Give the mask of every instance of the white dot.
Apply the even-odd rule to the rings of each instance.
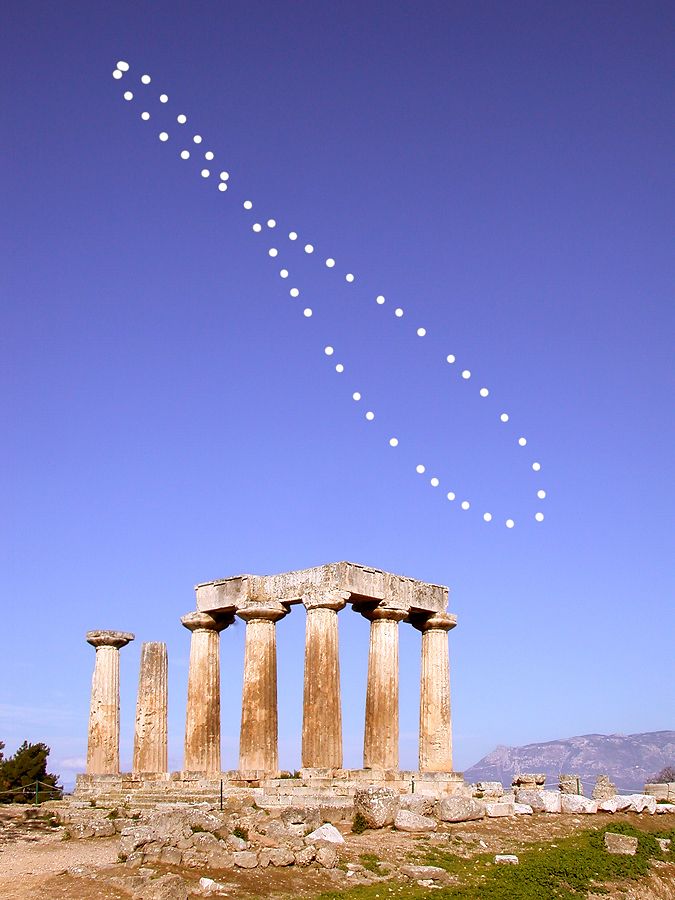
[[[352,399],[357,402],[361,400],[361,396],[362,396],[360,392],[354,392],[352,395]]]
[[[324,348],[324,354],[328,356],[332,356],[334,352],[334,348],[333,347],[329,345]]]
[[[456,360],[455,356],[451,354],[450,354],[446,357],[446,361],[450,364],[453,364]]]
[[[227,171],[224,171],[220,172],[219,176],[222,181],[226,181],[229,180],[229,174]]]
[[[185,150],[181,151],[180,155],[183,160],[187,160],[190,156],[190,152],[188,150]]]
[[[177,123],[181,124],[185,124],[187,121],[187,116],[184,114],[179,114],[177,117]]]
[[[464,510],[468,510],[470,507],[470,502],[465,500],[461,502],[461,508]]]
[[[295,298],[299,296],[300,292],[298,288],[294,287],[290,289],[289,293],[291,297]]]
[[[222,192],[227,191],[228,187],[226,183],[222,182],[221,181],[218,185],[218,189]]]
[[[541,464],[538,462],[533,462],[532,465],[532,469],[537,472],[541,470]]]
[[[118,69],[115,69],[112,74],[112,77],[117,80],[121,79],[123,76],[123,72]]]
[[[257,233],[259,233],[262,229],[262,225],[259,223],[254,223],[252,226],[252,230]]]
[[[164,94],[161,94],[159,98],[160,102],[163,103],[167,103],[169,98],[168,99],[168,95]]]
[[[479,393],[481,397],[487,397],[489,394],[489,390],[484,387],[480,389]]]
[[[305,245],[304,250],[307,254],[309,254],[313,253],[314,249],[313,245],[309,243]]]
[[[123,96],[126,101],[130,101],[132,100],[134,95],[131,91],[126,91]]]
[[[277,221],[272,218],[271,218],[267,220],[267,225],[269,228],[273,228],[276,226],[276,222]]]
[[[253,205],[251,201],[250,200],[246,200],[243,204],[243,208],[247,210],[248,210],[252,209]]]
[[[273,247],[268,250],[269,257],[276,257],[278,254],[278,250]]]
[[[305,308],[303,311],[303,315],[308,318],[312,316],[313,312],[311,308]]]
[[[146,111],[145,111],[141,113],[141,119],[147,122],[150,118],[150,113]]]
[[[471,377],[471,373],[470,370],[463,370],[461,373],[461,377],[466,380],[467,380]]]
[[[214,159],[214,153],[211,151],[206,151],[204,155],[206,160],[210,161]]]
[[[382,305],[385,303],[385,299],[384,295],[378,295],[376,298],[376,302],[378,305]]]
[[[129,70],[129,66],[128,62],[124,61],[118,61],[116,64],[117,68],[122,71],[125,72]]]
[[[326,266],[330,268],[334,267],[335,265],[335,260],[332,258],[327,258],[325,262]]]
[[[403,316],[404,312],[402,308],[396,308],[394,312],[395,316],[399,318]]]
[[[546,491],[544,490],[541,490],[537,491],[537,497],[540,499],[545,499],[546,497]]]
[[[355,277],[352,273],[349,273],[345,275],[345,279],[348,283],[352,283],[354,281]]]
[[[505,423],[509,421],[509,415],[506,413],[502,413],[500,416],[500,420]]]
[[[141,76],[141,82],[145,85],[150,84],[151,82],[151,77],[147,74],[145,74]]]
[[[193,142],[196,144],[200,144],[202,141],[202,136],[196,133],[193,137]]]
[[[422,327],[421,327],[417,329],[417,335],[421,337],[425,336],[426,334],[426,329]]]
[[[336,364],[335,369],[337,373],[343,373],[344,371],[344,365],[340,363]]]
[[[419,474],[423,474],[426,470],[425,466],[421,464],[420,464],[416,466],[416,472]]]
[[[210,175],[210,170],[206,168],[205,168],[203,169],[202,169],[200,175],[204,178],[208,178]]]
[[[515,523],[513,519],[507,519],[505,523],[506,527],[510,529],[514,527]]]
[[[287,278],[289,274],[288,270],[284,268],[285,269],[281,269],[279,273],[281,278]]]
[[[392,437],[389,441],[389,445],[392,447],[397,447],[399,443],[398,439],[396,437]]]
[[[457,498],[455,493],[451,491],[446,494],[446,496],[449,501],[453,501]]]
[[[492,519],[492,514],[488,512],[487,512],[483,514],[483,518],[485,522],[490,522]]]
[[[375,416],[374,412],[370,411],[366,411],[365,416],[366,420],[370,421],[374,420]]]
[[[290,240],[294,241],[295,239],[296,241],[298,236],[296,232],[292,231],[290,231],[288,236]]]
[[[161,132],[159,135],[159,140],[163,142],[165,142],[169,139],[169,135],[165,132]]]
[[[518,444],[521,446],[526,446],[527,442],[527,439],[524,437],[520,437],[518,440]]]
[[[433,487],[438,487],[440,483],[439,479],[436,477],[432,477],[430,480],[430,485]]]
[[[544,519],[544,514],[541,512],[537,512],[535,515],[535,520],[538,522],[542,522]]]

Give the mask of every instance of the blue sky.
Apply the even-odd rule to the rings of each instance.
[[[665,3],[326,3],[288,2],[55,4],[10,2],[3,11],[2,320],[2,652],[0,656],[0,736],[12,751],[23,738],[50,743],[53,769],[69,781],[84,754],[93,650],[83,640],[90,627],[135,631],[138,640],[122,652],[122,761],[129,765],[140,642],[167,640],[170,660],[170,763],[180,767],[189,639],[178,618],[194,606],[193,584],[242,572],[272,573],[346,559],[448,585],[460,625],[450,635],[456,765],[465,768],[494,747],[590,732],[638,732],[672,727],[673,554],[672,87],[672,7]],[[297,608],[278,626],[281,764],[299,765],[304,614]],[[346,765],[360,766],[368,623],[347,609],[340,616]],[[244,626],[223,633],[223,755],[226,768],[236,767]],[[420,634],[401,630],[401,765],[415,766]],[[199,175],[207,148],[216,154],[207,179]],[[122,80],[110,77],[118,59],[132,66]],[[215,190],[220,170],[230,173],[227,193]]]

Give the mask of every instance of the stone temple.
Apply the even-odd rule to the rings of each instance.
[[[449,588],[347,562],[267,576],[241,575],[196,585],[196,610],[183,616],[180,622],[191,633],[183,769],[169,774],[167,762],[167,656],[165,643],[151,642],[142,645],[132,773],[119,772],[119,652],[135,635],[116,631],[88,631],[86,640],[96,648],[88,738],[87,771],[77,778],[76,796],[137,800],[215,800],[221,791],[232,792],[242,788],[260,789],[267,800],[291,804],[315,795],[325,804],[333,797],[348,797],[364,782],[435,795],[464,793],[463,776],[453,772],[448,633],[456,624],[456,616],[447,612]],[[301,767],[297,778],[279,771],[278,740],[276,629],[295,604],[306,609]],[[340,679],[338,648],[338,614],[349,604],[370,623],[362,769],[343,769]],[[220,751],[220,646],[236,616],[246,623],[239,762],[237,771],[222,771]],[[412,772],[399,769],[399,627],[409,625],[421,632],[419,771]]]

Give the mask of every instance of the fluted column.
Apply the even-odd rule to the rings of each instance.
[[[361,611],[363,615],[371,621],[365,718],[364,749],[364,768],[381,769],[397,769],[399,756],[399,684],[398,623],[409,615],[407,610],[379,605],[373,609]]]
[[[188,771],[214,774],[221,772],[220,723],[220,632],[233,622],[233,617],[216,617],[204,612],[191,612],[181,618],[181,623],[192,633],[191,638],[184,752],[184,769]]]
[[[87,766],[87,774],[119,774],[119,746],[120,724],[119,689],[119,649],[134,639],[134,634],[117,631],[100,630],[87,632],[86,641],[96,648],[95,664],[92,681],[91,700],[88,733]]]
[[[276,622],[287,614],[287,609],[280,602],[270,602],[238,610],[236,614],[246,622],[246,631],[239,762],[240,771],[262,771],[271,775],[278,771],[278,725],[277,690]]]
[[[444,613],[435,613],[422,621],[413,623],[422,633],[421,652],[419,767],[421,772],[452,772],[452,743],[449,665],[448,631],[456,626],[457,619],[455,615]]]
[[[162,642],[146,642],[142,644],[135,726],[133,764],[133,773],[166,773],[168,769],[167,746],[168,680],[168,661],[166,644]]]
[[[338,611],[343,609],[350,594],[344,591],[331,591],[303,596],[303,604],[307,610],[305,648],[302,739],[302,766],[306,768],[342,768],[342,730],[338,641]]]

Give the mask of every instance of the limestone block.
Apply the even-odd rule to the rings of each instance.
[[[457,797],[446,797],[438,801],[435,808],[436,817],[442,821],[449,822],[457,822],[477,820],[484,818],[485,814],[485,804],[481,801],[469,798]]]
[[[394,827],[400,831],[417,833],[424,832],[428,832],[436,830],[437,824],[435,819],[407,810],[399,810],[396,815],[394,822]]]
[[[667,853],[665,852],[670,852],[672,841],[671,839],[656,838],[658,844],[662,852]]]
[[[148,825],[142,825],[126,828],[121,832],[119,853],[125,858],[128,858],[134,851],[154,840],[155,836],[155,831],[153,827]]]
[[[605,847],[610,854],[629,855],[635,855],[638,845],[638,838],[609,832],[606,832],[604,838]]]
[[[317,853],[316,846],[310,845],[303,849],[295,852],[295,864],[302,867],[308,866],[315,858]]]
[[[519,859],[517,855],[511,854],[497,854],[494,858],[495,864],[518,865],[519,863]]]
[[[559,789],[561,793],[566,794],[580,795],[583,794],[583,785],[580,776],[576,774],[559,774]]]
[[[592,794],[592,799],[600,801],[604,801],[616,795],[617,793],[616,785],[612,783],[607,775],[602,774],[597,776],[595,785]]]
[[[192,845],[194,849],[204,852],[208,852],[215,848],[225,849],[218,839],[215,835],[207,832],[200,832],[193,835],[192,841]]]
[[[248,849],[247,841],[231,833],[225,840],[226,847],[232,851],[242,851]]]
[[[546,782],[546,773],[519,773],[512,779],[512,786],[525,789],[535,790],[544,786]]]
[[[295,864],[295,857],[294,852],[287,848],[276,848],[269,851],[270,864],[276,867],[284,867]]]
[[[188,885],[179,875],[170,873],[148,881],[144,882],[142,887],[132,895],[135,900],[187,900],[188,896]]]
[[[320,841],[324,841],[330,844],[338,845],[345,843],[345,839],[339,830],[332,824],[326,823],[305,837],[305,843],[310,844]]]
[[[631,803],[630,810],[638,813],[647,812],[653,815],[656,811],[657,802],[656,798],[643,794],[633,794],[629,796]]]
[[[333,869],[337,865],[338,859],[338,853],[333,847],[323,847],[318,849],[316,855],[316,862],[324,868]]]
[[[430,795],[428,796],[417,794],[408,794],[400,796],[399,804],[401,810],[407,810],[423,816],[434,816],[435,797]]]
[[[364,789],[357,789],[354,796],[354,809],[356,814],[361,814],[370,828],[379,828],[393,824],[400,803],[398,793],[391,789],[372,785]]]
[[[235,866],[242,868],[249,869],[256,868],[258,865],[258,856],[256,852],[250,851],[241,851],[233,853],[234,862]]]
[[[660,800],[667,801],[669,793],[669,785],[666,783],[650,783],[645,785],[644,793],[654,797],[657,801]]]
[[[425,880],[445,880],[447,873],[443,868],[435,866],[417,865],[402,865],[400,871],[406,876],[414,880],[424,879]]]
[[[629,796],[621,796],[616,794],[600,802],[598,807],[600,811],[612,813],[629,810],[631,806],[632,801]]]
[[[534,812],[560,813],[561,809],[561,794],[557,791],[519,789],[516,793],[516,802],[526,804],[531,806]]]
[[[560,798],[561,802],[561,812],[567,814],[593,814],[598,812],[598,802],[580,795],[562,793]]]
[[[485,805],[486,813],[487,817],[491,818],[512,816],[515,815],[515,804],[510,802],[487,802]]]
[[[498,781],[488,781],[484,782],[478,782],[476,785],[476,792],[482,794],[485,799],[502,797],[504,794],[503,784]]]
[[[671,814],[675,813],[675,804],[657,804],[656,810],[656,814],[660,815]]]
[[[528,804],[518,803],[514,803],[514,815],[532,815],[533,811],[532,807]]]
[[[159,862],[165,865],[169,865],[180,866],[182,859],[182,851],[175,847],[166,846],[168,847],[163,847],[159,855]]]

